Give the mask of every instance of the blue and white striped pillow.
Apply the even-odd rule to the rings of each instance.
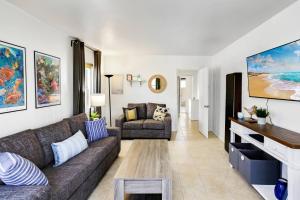
[[[87,140],[85,138],[82,132],[79,130],[77,133],[65,140],[61,142],[51,144],[52,150],[54,154],[54,156],[55,162],[54,167],[56,167],[64,163],[71,158],[77,155],[83,151],[88,148]]]
[[[87,121],[85,122],[86,130],[88,138],[88,141],[91,142],[96,141],[109,136],[107,131],[105,119],[103,118],[100,119],[95,121]]]
[[[47,178],[39,168],[30,161],[16,154],[7,152],[2,152],[4,153],[0,153],[0,178],[6,185],[17,186],[21,186],[42,185],[48,185],[48,180]]]

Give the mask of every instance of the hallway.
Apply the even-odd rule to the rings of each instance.
[[[245,182],[235,170],[229,167],[228,156],[224,149],[223,144],[218,138],[213,135],[207,139],[197,131],[197,122],[190,122],[185,114],[181,114],[181,118],[179,120],[178,132],[173,134],[172,139],[169,143],[170,158],[173,170],[173,200],[226,200],[257,200],[262,199],[256,192],[256,191]],[[132,141],[126,140],[122,142],[122,150],[119,157],[90,197],[90,200],[109,200],[113,199],[113,177],[126,154]]]

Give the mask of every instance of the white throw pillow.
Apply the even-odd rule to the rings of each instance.
[[[157,106],[157,107],[154,112],[153,119],[159,121],[164,121],[166,115],[168,111],[168,108]]]
[[[56,143],[52,143],[51,145],[54,155],[55,163],[54,167],[60,166],[60,165],[64,163],[68,160],[77,155],[83,151],[88,148],[88,144],[86,139],[81,131],[79,130],[77,133],[72,136],[61,142]]]

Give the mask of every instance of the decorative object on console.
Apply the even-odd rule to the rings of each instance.
[[[4,153],[0,153],[0,178],[6,185],[13,186],[17,186],[44,185],[48,185],[48,180],[47,178],[44,174],[35,164],[19,155],[12,153],[6,152],[2,152]]]
[[[275,185],[274,192],[275,195],[278,200],[286,200],[287,198],[287,184],[288,184],[286,179],[281,178],[279,179],[278,179]]]
[[[99,93],[95,94],[92,94],[91,97],[91,103],[90,114],[90,118],[93,120],[98,119],[102,116],[97,112],[96,113],[97,108],[105,105],[105,94]],[[92,107],[94,108],[94,112],[92,112]]]
[[[123,111],[125,118],[126,121],[133,121],[138,119],[137,112],[137,107],[132,107],[130,108],[123,108]]]
[[[85,138],[82,132],[79,130],[77,133],[61,142],[53,143],[52,142],[51,146],[54,156],[54,160],[55,162],[54,167],[57,167],[61,165],[70,159],[77,155],[83,151],[88,148],[87,140]]]
[[[238,119],[244,119],[244,115],[243,112],[239,112],[237,113]]]
[[[257,120],[258,124],[263,125],[267,124],[266,123],[266,117],[270,116],[269,115],[269,113],[267,109],[262,108],[258,108],[257,110],[256,108],[256,113],[255,113],[257,117]]]
[[[106,127],[106,123],[104,118],[101,118],[101,119],[94,121],[87,121],[85,122],[86,130],[88,138],[88,141],[91,142],[97,141],[103,138],[108,137],[108,133]]]
[[[61,104],[61,91],[60,68],[60,58],[39,52],[35,51],[34,54],[35,77],[36,102],[36,108],[40,108],[45,107],[59,105]]]
[[[0,41],[0,101],[0,114],[3,113],[25,110],[27,109],[27,96],[26,73],[26,49],[23,47]]]
[[[111,82],[112,80],[111,85],[112,85],[111,89],[111,93],[114,94],[123,94],[123,89],[124,75],[122,74],[116,74],[112,77]]]
[[[107,75],[103,75],[108,78],[108,83],[109,89],[108,93],[109,91],[109,112],[110,122],[110,126],[112,126],[111,119],[111,91],[110,82],[110,78],[114,76],[115,75],[109,74],[105,74]]]
[[[161,93],[165,90],[167,86],[167,82],[165,78],[161,75],[155,75],[151,76],[148,82],[148,86],[150,90],[154,93]]]
[[[153,117],[154,120],[160,121],[164,121],[166,115],[168,111],[168,108],[164,107],[160,107],[158,104],[157,107],[154,112]]]
[[[253,115],[257,114],[256,113],[257,106],[253,105],[255,106],[249,107],[251,108],[244,107],[244,110],[246,110],[250,116],[250,119],[253,119]]]

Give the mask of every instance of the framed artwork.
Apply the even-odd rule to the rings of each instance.
[[[132,81],[132,74],[127,74],[127,79],[128,81]]]
[[[1,41],[0,42],[0,114],[5,113],[23,110],[27,110],[27,94],[26,73],[26,49],[23,47]]]
[[[112,80],[111,85],[112,83],[112,88],[111,90],[112,94],[123,94],[123,87],[124,75],[120,74],[114,74],[114,77],[113,75],[111,82]]]
[[[59,105],[61,104],[61,90],[60,67],[60,58],[43,53],[36,51],[34,53],[35,79],[36,102],[36,108],[40,108],[45,107]]]

